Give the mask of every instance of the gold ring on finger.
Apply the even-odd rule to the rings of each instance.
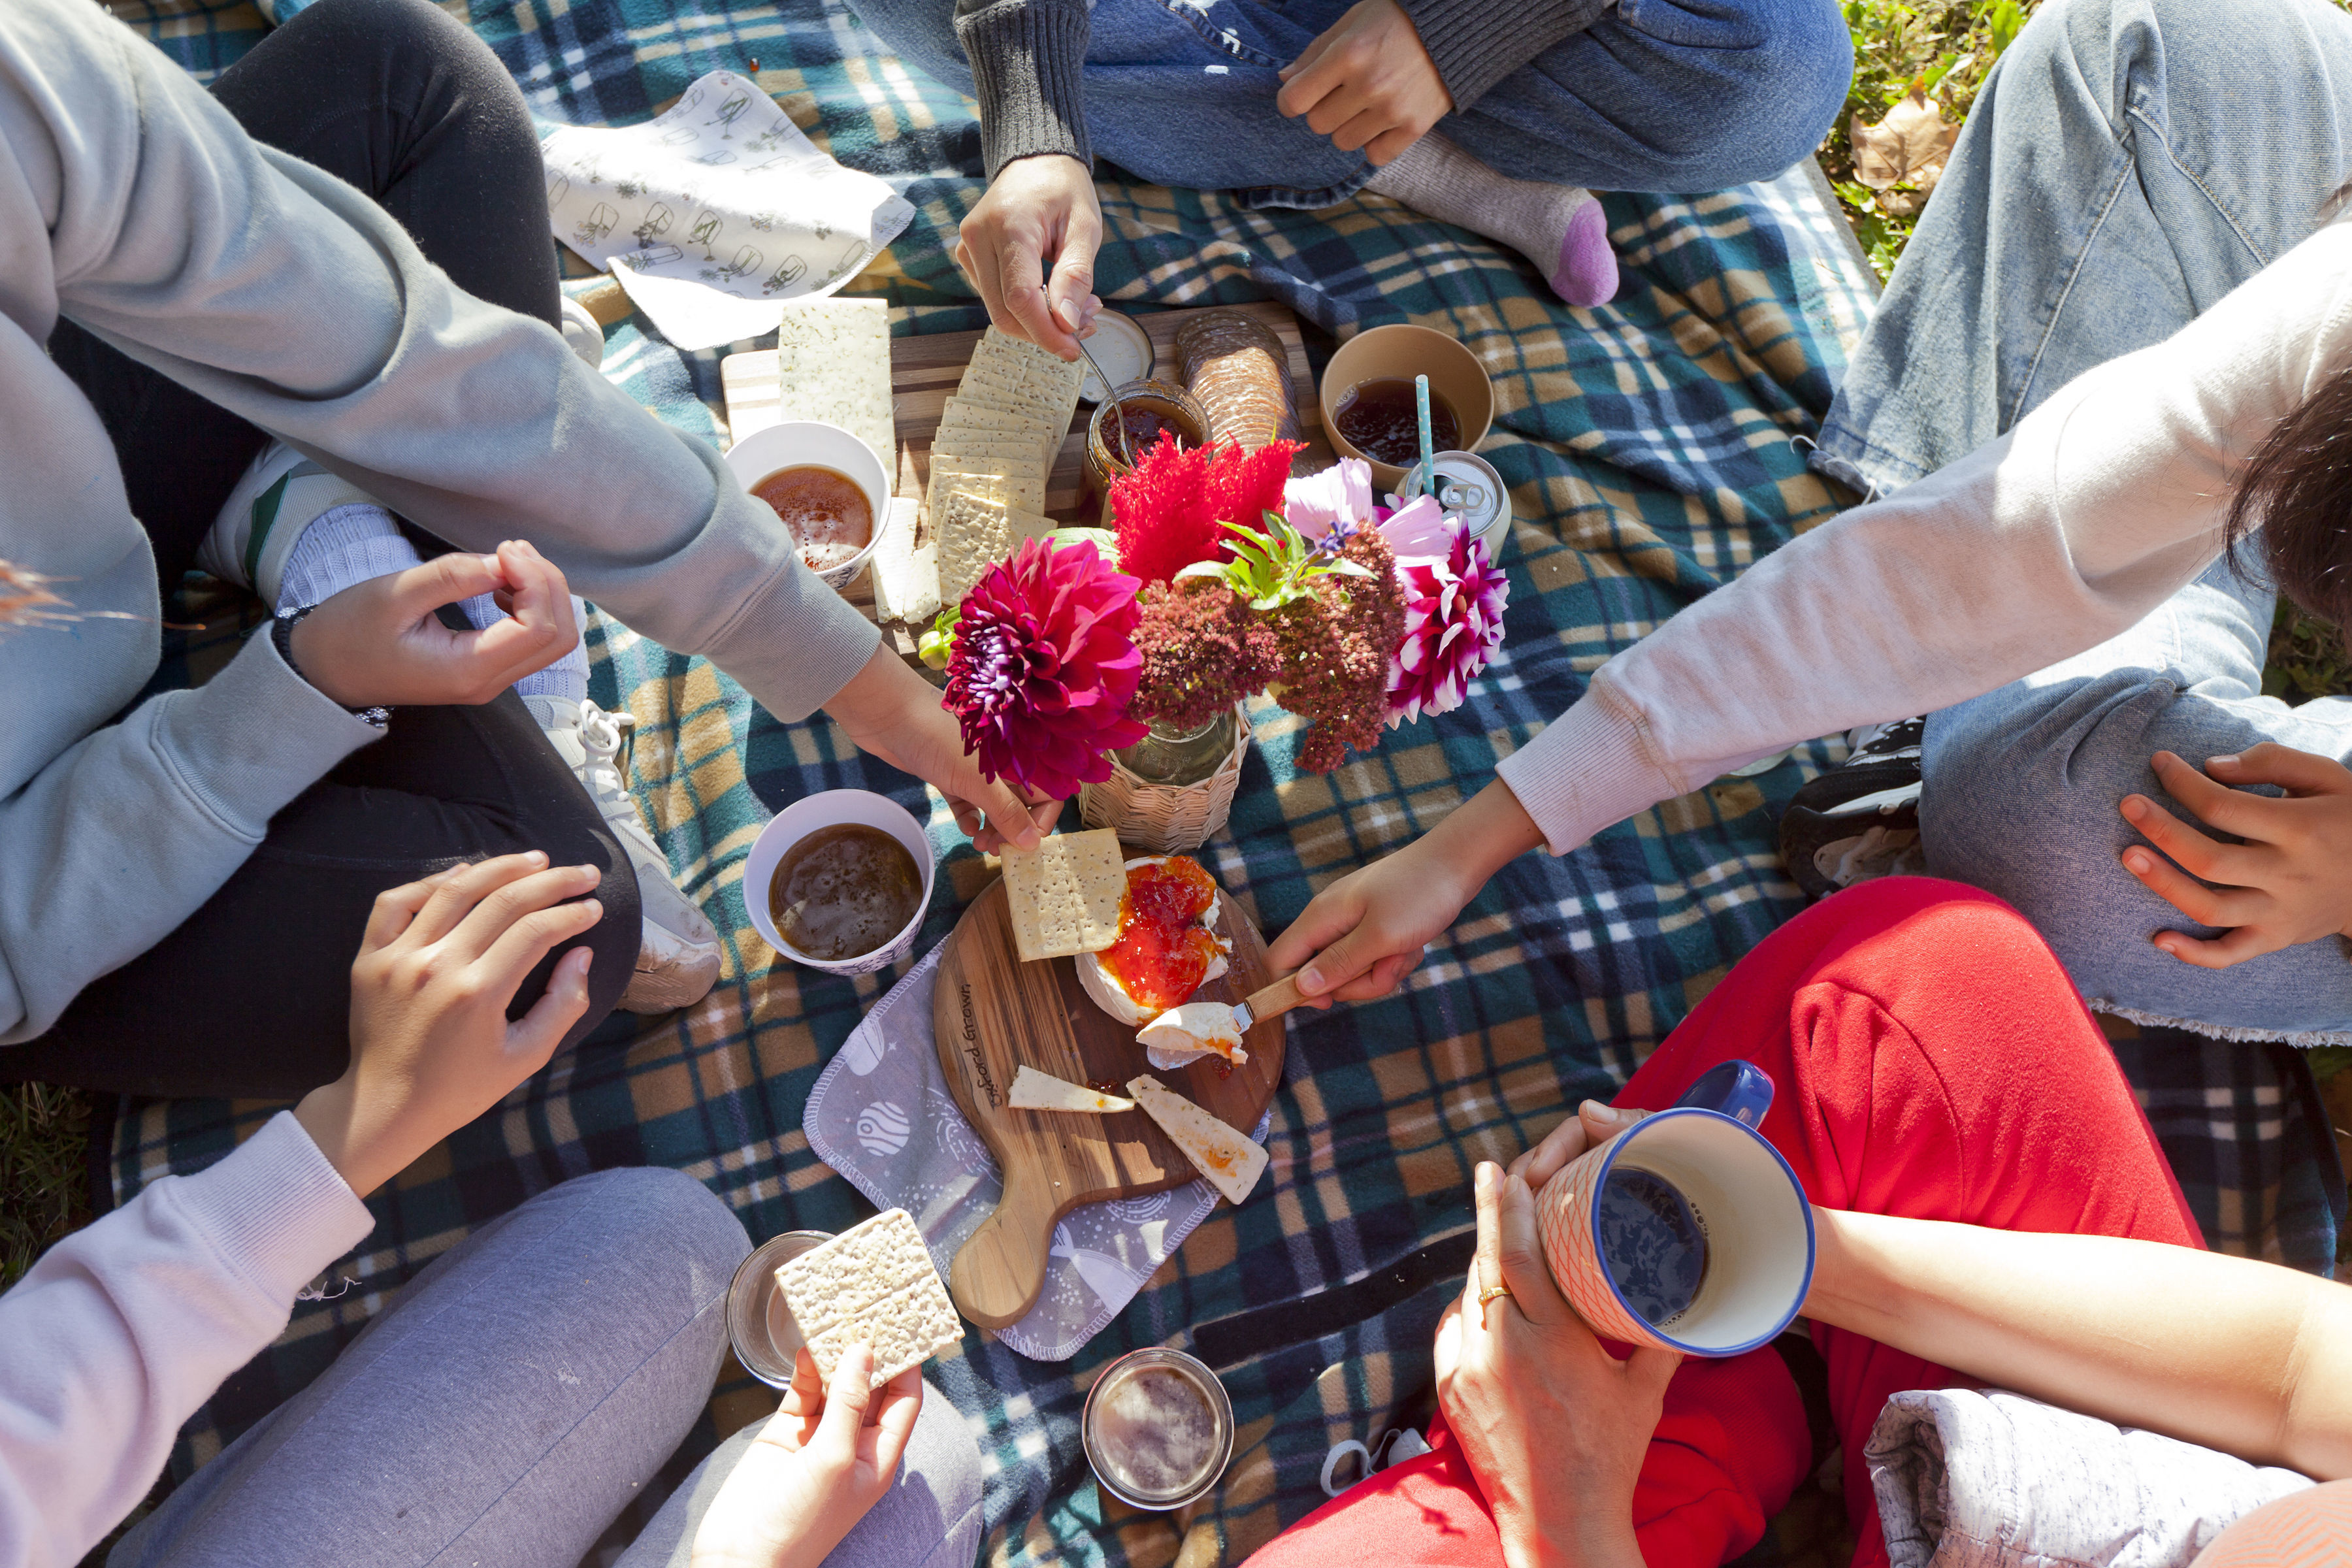
[[[1510,1296],[1511,1292],[1507,1285],[1497,1284],[1482,1289],[1477,1298],[1477,1303],[1482,1311],[1495,1298]]]

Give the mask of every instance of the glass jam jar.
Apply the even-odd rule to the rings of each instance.
[[[1108,398],[1097,404],[1087,431],[1082,516],[1101,516],[1102,526],[1111,526],[1112,519],[1100,514],[1110,483],[1132,467],[1127,453],[1139,457],[1155,444],[1162,428],[1172,433],[1181,447],[1201,447],[1213,440],[1214,433],[1204,409],[1186,390],[1171,383],[1150,379],[1126,383],[1117,389],[1118,404]],[[1123,444],[1112,412],[1115,406],[1122,411],[1131,447]]]

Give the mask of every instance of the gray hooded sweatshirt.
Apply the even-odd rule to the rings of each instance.
[[[772,515],[734,484],[709,447],[669,430],[579,362],[551,328],[461,293],[374,203],[341,181],[250,140],[187,74],[89,0],[7,0],[0,7],[0,558],[53,578],[78,619],[0,632],[0,1045],[39,1036],[89,982],[146,951],[198,909],[259,843],[270,816],[377,732],[308,686],[257,636],[209,685],[150,700],[112,722],[159,664],[161,626],[155,565],[97,414],[43,347],[60,315],[291,444],[454,545],[476,551],[527,537],[565,573],[573,590],[674,651],[707,655],[782,720],[804,719],[858,671],[877,645],[874,627],[805,570]]]

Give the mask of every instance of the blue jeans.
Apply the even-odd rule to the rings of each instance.
[[[1861,488],[1892,490],[1995,437],[2082,371],[2161,340],[2314,231],[2333,192],[2352,175],[2352,18],[2317,0],[2058,0],[2034,16],[1993,71],[1828,416],[1815,465]],[[2341,758],[2352,753],[2352,701],[2330,698],[2292,709],[2260,693],[2273,596],[2221,563],[2126,634],[2043,671],[1928,718],[1920,826],[1929,871],[1995,891],[2034,921],[2095,1009],[2226,1038],[2352,1039],[2352,963],[2334,938],[2210,973],[2172,959],[2149,944],[2160,929],[2211,934],[2150,893],[2119,865],[2120,851],[2139,839],[2116,810],[2127,792],[2166,802],[2148,763],[2158,749],[2197,762],[2267,740]]]
[[[1853,72],[1851,40],[1835,0],[1622,0],[1614,13],[1503,79],[1466,112],[1446,115],[1434,132],[1504,175],[1612,191],[1706,192],[1774,176],[1811,153],[1841,107]],[[1346,153],[1275,109],[1278,71],[1348,10],[1349,0],[1096,0],[1084,75],[1087,132],[1096,153],[1148,181],[1177,188],[1239,192],[1244,205],[1318,208],[1353,195],[1375,173],[1360,153]],[[952,0],[852,0],[862,20],[903,58],[968,96],[973,80],[951,24]]]
[[[434,1563],[573,1568],[667,1458],[707,1403],[726,1343],[724,1304],[729,1282],[750,1245],[740,1222],[698,1182],[672,1170],[623,1168],[564,1182],[481,1228],[424,1271],[321,1376],[199,1470],[112,1551],[108,1568],[312,1563],[348,1568],[413,1568]],[[961,1416],[933,1391],[896,1485],[826,1561],[834,1568],[971,1563],[980,1533],[981,1455]],[[620,1559],[624,1568],[685,1564],[701,1507],[749,1439],[748,1432],[708,1458]]]

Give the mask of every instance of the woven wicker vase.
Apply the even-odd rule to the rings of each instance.
[[[1234,741],[1213,773],[1195,783],[1171,784],[1150,782],[1129,767],[1124,759],[1154,744],[1150,740],[1128,752],[1113,753],[1114,773],[1110,780],[1083,786],[1079,797],[1082,819],[1088,827],[1115,829],[1125,846],[1155,853],[1192,851],[1225,826],[1236,790],[1242,762],[1251,741],[1251,729],[1242,707],[1234,710]]]

